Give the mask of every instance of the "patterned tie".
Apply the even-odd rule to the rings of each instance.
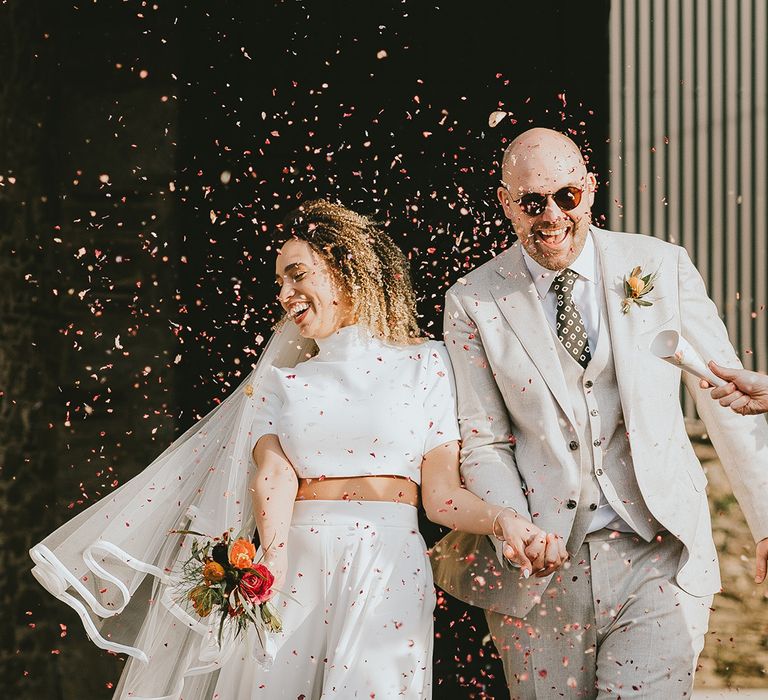
[[[567,268],[555,277],[552,287],[556,295],[557,302],[557,334],[564,347],[581,366],[586,368],[591,358],[591,353],[584,323],[580,314],[573,301],[572,290],[578,274]]]

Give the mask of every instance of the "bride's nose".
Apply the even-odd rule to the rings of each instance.
[[[280,288],[277,297],[279,302],[284,306],[293,295],[294,291],[292,285],[288,282],[284,282]]]

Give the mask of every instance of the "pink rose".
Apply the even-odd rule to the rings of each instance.
[[[239,584],[239,588],[242,596],[247,600],[253,604],[265,602],[271,595],[271,589],[274,582],[274,577],[267,567],[262,564],[258,564],[253,567],[254,570],[246,572],[242,577]]]

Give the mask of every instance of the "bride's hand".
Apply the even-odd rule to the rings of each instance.
[[[277,592],[284,590],[287,573],[287,553],[284,549],[279,551],[269,551],[265,553],[263,563],[269,570],[274,577],[274,582],[272,586],[272,591],[270,598],[274,596]]]
[[[526,553],[527,548],[537,540],[545,541],[546,533],[528,520],[511,509],[505,509],[498,518],[504,538],[503,554],[508,560],[519,565],[523,577],[527,578],[536,570],[533,563]]]

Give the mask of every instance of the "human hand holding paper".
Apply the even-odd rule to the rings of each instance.
[[[728,368],[722,367],[710,360],[709,368],[724,381],[720,387],[714,388],[707,380],[702,380],[700,384],[701,388],[706,389],[712,388],[711,396],[723,406],[729,407],[735,412],[741,415],[755,415],[768,413],[768,375],[742,368]]]
[[[650,344],[650,351],[657,357],[685,371],[706,381],[714,387],[722,386],[725,382],[713,373],[698,353],[677,330],[664,330],[659,333]]]

